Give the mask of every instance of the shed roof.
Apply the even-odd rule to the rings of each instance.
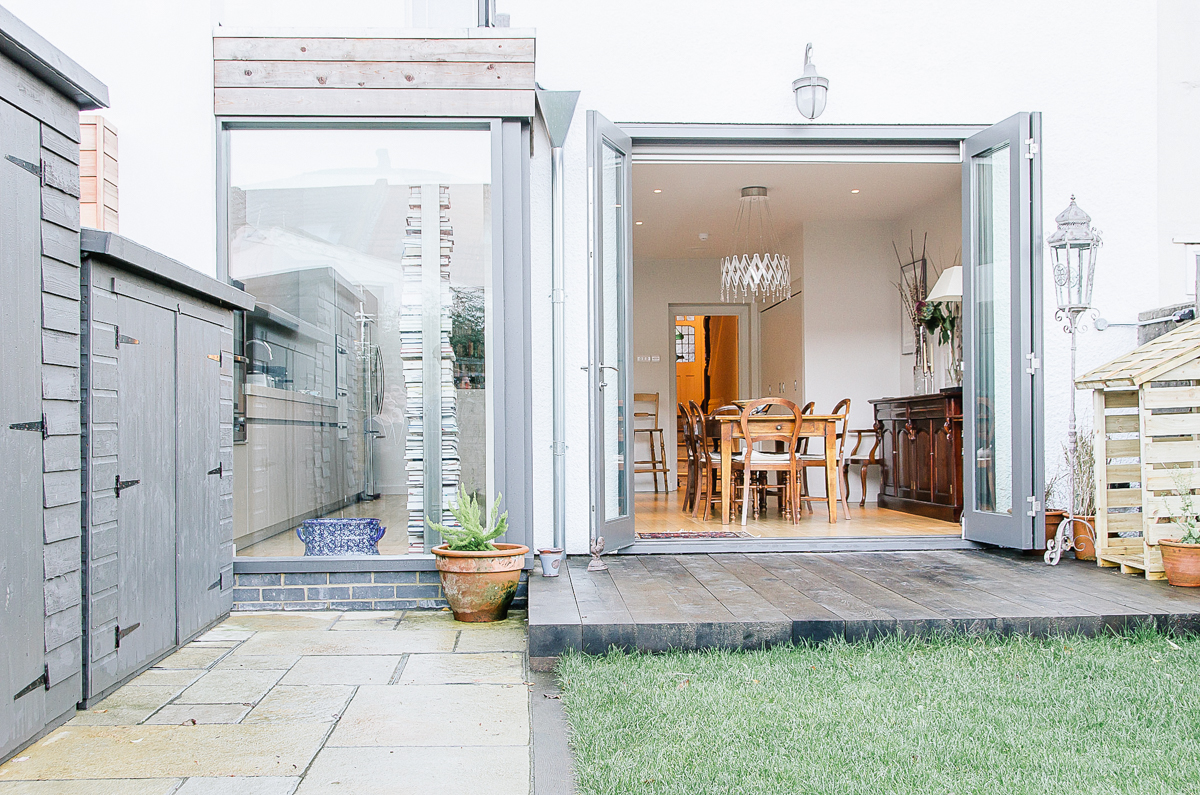
[[[0,53],[4,54],[71,100],[82,110],[92,110],[109,107],[108,89],[106,85],[54,46],[5,8],[0,7]]]
[[[1185,363],[1200,358],[1200,320],[1194,320],[1148,342],[1120,357],[1077,378],[1076,383],[1077,388],[1092,388],[1136,387],[1159,378]]]
[[[253,296],[230,285],[207,276],[177,261],[116,234],[85,228],[81,234],[81,250],[85,255],[89,254],[117,264],[152,280],[198,296],[214,303],[235,309],[252,310],[255,304]]]

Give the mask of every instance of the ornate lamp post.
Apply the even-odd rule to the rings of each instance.
[[[1086,520],[1075,516],[1077,435],[1076,426],[1075,389],[1077,334],[1085,329],[1082,322],[1085,315],[1096,315],[1091,305],[1096,256],[1102,241],[1098,232],[1090,226],[1091,217],[1077,206],[1072,195],[1069,207],[1056,217],[1057,230],[1047,241],[1052,255],[1054,280],[1058,307],[1055,316],[1070,336],[1070,403],[1068,433],[1068,482],[1070,494],[1066,516],[1060,524],[1055,537],[1048,541],[1044,559],[1049,565],[1056,565],[1064,552],[1074,547],[1074,525],[1082,525],[1088,534],[1094,537],[1094,530]]]

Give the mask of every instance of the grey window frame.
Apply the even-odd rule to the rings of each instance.
[[[229,282],[229,244],[230,132],[234,130],[355,129],[477,130],[491,133],[492,161],[492,315],[495,329],[493,415],[493,480],[497,493],[503,494],[509,529],[502,540],[531,546],[533,532],[531,328],[530,129],[529,119],[497,118],[216,117],[216,145],[217,279]],[[360,558],[322,557],[276,557],[234,558],[234,574],[270,573],[434,570],[434,561],[430,554]],[[532,552],[525,557],[525,568],[532,567]]]

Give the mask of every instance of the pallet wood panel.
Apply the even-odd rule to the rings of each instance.
[[[214,66],[216,88],[431,88],[453,88],[532,89],[534,85],[534,66],[532,62],[363,62],[329,61],[217,61]]]
[[[104,117],[95,115],[81,117],[80,186],[80,218],[83,226],[113,232],[119,232],[119,175],[117,155],[118,137],[115,127]]]
[[[534,62],[535,43],[533,37],[495,38],[345,38],[253,37],[239,38],[213,37],[214,60],[255,61],[370,61],[393,62],[405,61],[452,62],[491,62],[495,61]]]
[[[227,116],[247,115],[286,116],[376,116],[508,117],[528,117],[534,115],[534,91],[517,91],[474,89],[272,89],[215,89],[214,108],[216,114]]]

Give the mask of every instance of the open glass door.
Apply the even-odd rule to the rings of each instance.
[[[964,362],[964,537],[974,541],[1021,549],[1043,548],[1044,541],[1042,505],[1043,464],[1041,344],[1041,232],[1040,113],[1020,113],[966,140],[963,160]]]
[[[632,354],[628,312],[632,302],[631,140],[619,128],[594,111],[588,111],[589,236],[592,302],[592,340],[589,361],[593,463],[592,511],[595,536],[604,538],[606,551],[631,545],[635,540],[633,519],[632,388],[630,365]]]

